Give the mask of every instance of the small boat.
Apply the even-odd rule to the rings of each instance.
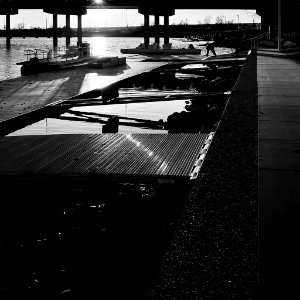
[[[126,63],[126,57],[110,56],[106,57],[101,57],[88,63],[88,67],[91,68],[100,68],[100,69],[117,66],[120,65],[125,65]]]
[[[162,48],[156,43],[152,44],[147,47],[142,42],[138,47],[134,48],[122,49],[119,51],[124,54],[146,54],[163,55],[167,55],[196,54],[200,55],[201,53],[201,49],[181,48],[183,49],[177,48],[173,48],[171,47],[171,43],[167,44],[164,44]]]
[[[48,49],[26,49],[25,53],[27,60],[22,62],[18,62],[17,65],[22,65],[21,70],[21,75],[23,76],[35,74],[45,72],[58,70],[84,63],[88,63],[90,61],[94,59],[90,54],[90,43],[81,43],[78,47],[72,46],[66,47],[60,47],[54,50]]]

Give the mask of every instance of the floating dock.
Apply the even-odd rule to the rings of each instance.
[[[78,181],[97,180],[126,182],[161,181],[187,181],[196,177],[213,135],[203,134],[124,134],[74,135],[31,136],[0,137],[0,177],[2,181],[7,183],[26,182],[33,178],[36,185],[41,181],[45,181],[56,176],[62,179],[75,179],[76,185]]]

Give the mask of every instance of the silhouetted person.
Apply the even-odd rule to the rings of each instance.
[[[208,42],[206,46],[207,51],[206,56],[208,56],[210,51],[212,52],[215,57],[216,55],[216,53],[214,47],[215,43],[213,42]]]

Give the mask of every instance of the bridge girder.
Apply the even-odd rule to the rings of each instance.
[[[152,0],[147,3],[146,1],[142,0],[103,0],[101,4],[96,4],[95,0],[42,0],[44,1],[36,0],[0,0],[0,7],[8,6],[9,7],[14,7],[20,9],[45,9],[63,6],[65,5],[75,7],[95,8],[99,9],[104,8],[116,9],[125,8],[129,9],[148,6],[149,8],[156,7],[166,7],[176,9],[256,9],[263,0],[254,0],[249,1],[231,0],[200,1],[190,0],[163,0],[165,1],[157,0]]]

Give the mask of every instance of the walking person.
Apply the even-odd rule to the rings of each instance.
[[[206,47],[207,51],[206,56],[208,56],[210,51],[212,52],[215,57],[216,55],[216,53],[214,48],[215,46],[215,42],[207,42]]]

